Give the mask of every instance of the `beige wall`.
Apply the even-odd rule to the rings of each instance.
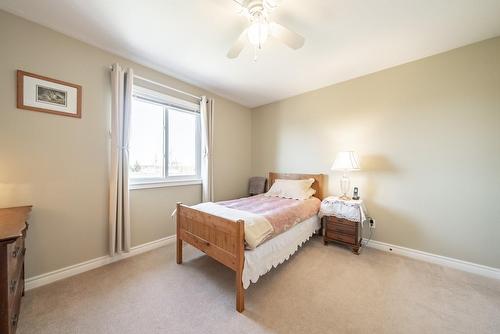
[[[337,151],[353,149],[360,153],[363,171],[351,173],[354,186],[357,184],[371,214],[376,218],[377,226],[374,239],[381,241],[500,268],[500,207],[498,203],[500,196],[500,38],[496,38],[301,95],[255,109],[252,116],[252,153],[253,173],[263,175],[270,170],[294,172],[322,172],[329,175],[329,193],[338,193],[339,174],[329,170]]]
[[[107,251],[108,230],[107,225],[107,169],[108,149],[107,133],[109,121],[110,93],[109,65],[115,62],[132,67],[137,74],[200,95],[205,94],[216,99],[215,130],[215,193],[218,200],[245,195],[247,179],[250,175],[251,113],[248,109],[197,88],[30,22],[0,11],[0,127],[0,207],[28,204],[34,205],[28,240],[27,273],[29,277],[105,255]],[[15,72],[19,69],[83,85],[83,119],[76,119],[16,109],[15,102]],[[132,243],[136,245],[155,240],[175,233],[169,218],[177,200],[191,205],[201,200],[201,187],[196,185],[156,189],[136,190],[131,191]]]

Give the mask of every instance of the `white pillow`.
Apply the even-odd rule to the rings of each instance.
[[[312,178],[308,179],[300,180],[294,180],[276,179],[274,183],[269,190],[265,195],[269,197],[278,197],[302,200],[310,198],[316,191],[310,187],[316,181]]]
[[[316,192],[316,190],[312,188],[310,188],[310,189],[306,191],[305,196],[302,198],[298,198],[301,200],[303,200],[311,198]]]

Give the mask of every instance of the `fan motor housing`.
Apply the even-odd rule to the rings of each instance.
[[[268,14],[269,13],[278,7],[281,1],[282,0],[246,0],[242,2],[242,6],[246,8],[247,8],[248,11],[250,15],[252,15],[258,12],[260,12],[264,14]]]
[[[264,10],[264,4],[263,0],[247,0],[244,4],[244,5],[248,10],[251,15],[253,15],[260,12],[261,14]]]

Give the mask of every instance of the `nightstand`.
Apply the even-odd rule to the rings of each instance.
[[[362,240],[361,235],[360,223],[358,222],[332,216],[324,216],[322,219],[324,230],[323,236],[325,246],[328,242],[332,241],[344,244],[349,246],[352,248],[352,252],[359,255],[359,249],[361,245]]]
[[[327,197],[322,201],[320,212],[320,217],[322,217],[324,245],[331,241],[350,246],[354,254],[359,254],[359,248],[361,247],[362,235],[362,224],[366,217],[366,211],[364,206],[362,200],[343,200],[337,197]]]

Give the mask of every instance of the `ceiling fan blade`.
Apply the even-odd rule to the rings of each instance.
[[[274,10],[278,8],[282,1],[280,0],[264,0],[263,2],[264,6],[267,10],[271,12]]]
[[[227,57],[231,59],[237,58],[245,46],[246,42],[247,28],[246,30],[245,28],[236,41],[229,50],[227,54]]]
[[[285,44],[289,47],[293,49],[300,49],[304,45],[305,41],[304,37],[292,31],[277,23],[273,22],[269,24],[270,26],[271,35]]]

